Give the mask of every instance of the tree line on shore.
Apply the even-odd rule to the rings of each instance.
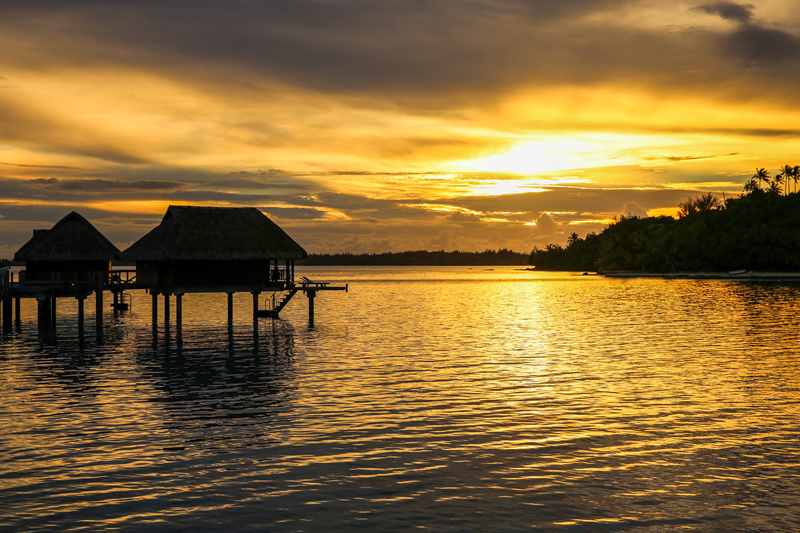
[[[343,253],[337,254],[310,254],[308,258],[297,261],[296,265],[354,266],[516,266],[527,265],[529,260],[529,254],[516,252],[506,249],[493,250],[488,249],[481,252],[441,251],[424,251],[426,250],[364,254]]]
[[[643,271],[660,273],[677,272],[712,272],[741,270],[764,271],[800,271],[800,196],[797,192],[797,184],[800,179],[800,167],[786,165],[772,178],[764,168],[759,168],[745,185],[740,196],[722,201],[709,192],[678,205],[678,219],[669,216],[647,217],[621,217],[610,224],[599,234],[592,233],[581,239],[575,232],[569,238],[566,247],[552,244],[542,249],[535,247],[530,255],[530,263],[538,270],[608,271],[613,270]]]

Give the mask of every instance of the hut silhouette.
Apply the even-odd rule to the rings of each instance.
[[[97,321],[101,322],[103,301],[102,294],[108,282],[113,260],[120,259],[120,251],[85,218],[74,211],[64,217],[50,229],[34,230],[33,237],[15,253],[14,260],[25,263],[25,270],[20,272],[20,280],[12,292],[10,283],[4,298],[4,324],[10,324],[10,302],[12,295],[16,297],[17,315],[19,319],[19,299],[23,297],[33,297],[37,299],[40,322],[55,321],[57,297],[75,297],[79,304],[79,323],[82,332],[84,301],[93,291],[96,295]],[[124,287],[120,283],[113,291],[115,306]]]
[[[294,261],[307,257],[306,251],[265,215],[255,208],[229,208],[186,206],[170,206],[160,224],[124,251],[123,258],[136,263],[137,286],[149,289],[151,293],[227,292],[276,290],[294,282]]]
[[[108,273],[111,269],[112,261],[120,258],[120,251],[84,217],[73,211],[60,220],[49,230],[40,229],[34,231],[33,237],[16,252],[14,257],[15,261],[25,262],[25,273],[27,280],[50,280],[57,276],[60,280],[88,281],[98,273]]]
[[[123,252],[123,259],[136,262],[137,288],[145,288],[152,296],[154,339],[157,334],[158,296],[164,295],[164,317],[165,331],[169,331],[170,311],[170,296],[176,296],[176,319],[179,335],[182,318],[182,296],[187,293],[212,292],[224,292],[228,294],[228,325],[231,330],[233,322],[233,295],[237,292],[251,292],[253,299],[253,328],[257,335],[259,310],[258,296],[264,291],[272,291],[274,301],[276,293],[289,291],[276,310],[270,311],[269,316],[277,316],[278,311],[300,290],[294,284],[294,261],[307,257],[306,251],[265,215],[255,208],[230,208],[187,206],[170,206],[159,225]]]

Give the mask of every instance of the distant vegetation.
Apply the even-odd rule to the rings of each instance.
[[[797,185],[800,180],[800,167],[786,165],[773,178],[761,167],[745,185],[741,196],[721,201],[709,192],[678,205],[678,219],[666,216],[640,218],[624,216],[610,224],[599,234],[589,234],[583,239],[573,232],[566,247],[551,244],[542,249],[535,247],[530,256],[530,263],[540,270],[620,270],[658,272],[701,272],[730,271],[743,269],[757,271],[800,271],[800,196],[797,192]]]
[[[306,259],[297,261],[297,265],[355,266],[388,266],[392,265],[403,266],[504,266],[527,265],[529,260],[529,254],[516,252],[505,249],[498,250],[487,250],[480,252],[413,251],[369,254],[312,254]]]

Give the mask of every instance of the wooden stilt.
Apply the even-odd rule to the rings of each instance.
[[[233,303],[234,293],[227,293],[228,311],[228,329],[231,333],[233,329]]]
[[[168,340],[169,336],[170,322],[170,294],[166,293],[168,294],[164,294],[164,318],[165,340]]]
[[[179,293],[175,295],[176,299],[176,339],[178,343],[182,343],[182,296],[184,295]]]
[[[158,301],[157,294],[151,292],[152,306],[152,323],[153,343],[157,342],[158,334],[158,323],[157,319],[158,315]]]
[[[259,334],[258,329],[258,316],[257,318],[259,292],[252,292],[253,300],[253,335],[257,338]]]
[[[16,298],[15,301],[15,323],[18,328],[21,324],[21,298]]]
[[[96,296],[96,326],[98,331],[102,329],[103,313],[103,291],[101,286],[98,286],[95,292]]]
[[[51,308],[51,305],[48,298],[41,296],[43,297],[37,297],[38,317],[39,325],[43,325],[49,321],[49,316]]]
[[[57,307],[56,302],[57,300],[55,296],[51,298],[51,308],[50,319],[54,324],[56,321],[57,311]]]
[[[85,320],[84,311],[84,298],[80,297],[77,297],[78,309],[78,321],[79,337],[82,338],[84,333],[84,324]]]
[[[9,330],[12,328],[13,317],[12,314],[12,298],[10,294],[3,298],[2,307],[2,320],[3,328]]]
[[[309,324],[312,328],[314,325],[314,307],[316,292],[315,290],[308,290],[307,294],[309,302]]]

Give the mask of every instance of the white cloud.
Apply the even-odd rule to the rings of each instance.
[[[643,218],[648,216],[647,211],[638,204],[639,203],[629,201],[625,203],[622,209],[622,215],[626,217],[634,216]]]

